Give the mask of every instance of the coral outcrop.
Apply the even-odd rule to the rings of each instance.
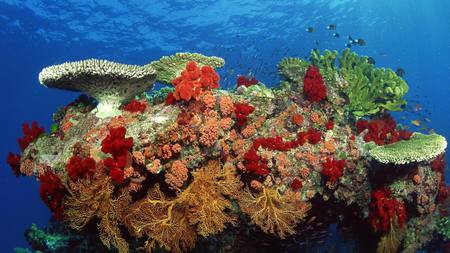
[[[114,96],[114,113],[101,116],[93,100],[84,95],[55,113],[53,130],[47,134],[36,124],[24,128],[24,139],[20,142],[21,154],[8,154],[8,162],[15,175],[35,176],[41,183],[40,191],[42,199],[64,230],[57,229],[59,236],[32,228],[28,235],[34,248],[51,252],[69,248],[75,252],[188,252],[309,252],[317,250],[333,228],[350,240],[355,252],[412,252],[431,245],[442,245],[448,238],[448,188],[445,183],[445,138],[437,134],[412,133],[404,126],[398,125],[388,111],[402,110],[407,84],[390,69],[377,68],[364,57],[346,50],[340,54],[334,51],[321,52],[313,50],[309,61],[298,58],[286,58],[279,63],[278,69],[283,79],[280,87],[270,88],[255,79],[239,79],[235,90],[219,90],[220,79],[215,69],[225,64],[221,58],[189,53],[181,53],[162,58],[145,66],[127,66],[95,60],[62,65],[44,69],[39,79],[48,86],[82,91],[102,102]],[[144,94],[154,80],[171,86]],[[54,249],[42,242],[43,238],[54,238]],[[74,243],[73,247],[64,247],[63,243]]]

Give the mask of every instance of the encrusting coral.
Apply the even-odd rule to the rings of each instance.
[[[8,154],[8,163],[16,176],[36,176],[40,182],[40,195],[55,219],[71,228],[70,233],[80,235],[90,234],[102,245],[92,245],[91,252],[106,251],[130,252],[143,251],[252,252],[256,249],[286,252],[299,251],[313,239],[327,236],[327,232],[311,231],[337,223],[336,229],[345,236],[351,232],[363,233],[374,242],[369,246],[356,242],[361,252],[374,252],[377,241],[379,252],[416,251],[432,239],[433,232],[442,230],[447,215],[445,208],[448,191],[445,181],[445,138],[436,134],[413,133],[395,122],[389,111],[400,110],[405,103],[406,83],[391,70],[376,68],[367,58],[345,50],[340,55],[335,51],[320,52],[313,50],[309,61],[298,58],[286,58],[279,63],[278,70],[283,79],[279,88],[269,88],[254,77],[238,76],[235,90],[219,90],[220,78],[215,69],[224,65],[224,59],[192,53],[179,53],[142,66],[131,66],[96,60],[69,63],[44,69],[40,76],[40,81],[51,87],[82,91],[98,100],[97,107],[92,98],[82,96],[54,114],[55,123],[48,135],[37,123],[23,125],[24,136],[19,141],[22,154]],[[154,80],[171,86],[148,94],[143,93],[151,88]],[[415,233],[418,223],[440,224],[426,227],[430,233]],[[105,101],[113,101],[112,109],[100,112]]]

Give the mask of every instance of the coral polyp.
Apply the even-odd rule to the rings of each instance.
[[[446,209],[445,162],[443,158],[447,142],[444,137],[434,134],[413,133],[398,125],[389,114],[389,110],[400,110],[405,103],[406,83],[391,70],[380,69],[367,62],[367,58],[345,50],[340,57],[337,52],[326,51],[322,56],[317,50],[311,53],[311,62],[297,58],[286,58],[277,66],[284,79],[280,87],[268,88],[254,78],[240,77],[234,90],[219,89],[220,77],[215,70],[224,64],[224,59],[182,52],[142,66],[121,65],[94,60],[46,68],[40,75],[40,81],[50,87],[81,91],[98,100],[97,106],[90,99],[79,99],[58,112],[52,132],[46,135],[37,124],[24,129],[25,139],[21,138],[22,155],[8,155],[8,162],[16,175],[35,176],[41,183],[41,197],[57,220],[71,229],[68,233],[85,239],[92,250],[127,252],[162,250],[171,252],[208,251],[254,251],[253,246],[266,239],[280,240],[278,246],[286,251],[300,250],[302,243],[327,234],[307,231],[337,223],[342,233],[365,233],[373,240],[367,244],[357,241],[361,252],[373,251],[378,243],[378,252],[393,252],[404,248],[413,253],[433,238],[415,233],[417,225],[426,221],[437,225],[428,229],[441,233],[446,224]],[[149,94],[145,93],[155,80],[170,86]],[[112,113],[101,113],[106,101],[113,101]],[[57,250],[40,245],[41,249],[51,252],[65,251],[63,245]],[[37,233],[35,226],[30,232]]]

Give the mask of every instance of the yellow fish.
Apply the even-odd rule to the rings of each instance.
[[[411,122],[414,126],[418,126],[417,127],[421,125],[421,122],[418,120],[412,120]]]

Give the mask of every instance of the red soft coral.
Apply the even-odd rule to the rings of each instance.
[[[82,158],[78,156],[75,155],[71,157],[66,165],[66,169],[69,177],[73,182],[75,182],[80,178],[87,178],[93,176],[94,173],[96,169],[96,163],[94,159],[90,157]]]
[[[21,175],[20,168],[20,162],[21,156],[18,154],[14,154],[10,152],[8,155],[7,160],[7,162],[11,168],[14,175],[17,177],[20,175]]]
[[[379,118],[373,119],[369,121],[365,120],[361,120],[356,123],[356,127],[359,134],[367,129],[367,133],[365,133],[364,138],[365,142],[374,141],[378,146],[394,143],[401,140],[409,140],[412,134],[412,132],[405,130],[397,130],[397,125],[394,119],[388,114],[385,114]]]
[[[258,83],[258,80],[254,77],[238,76],[237,81],[237,87],[243,86],[248,87],[254,85]]]
[[[302,186],[302,181],[300,179],[296,178],[293,178],[295,179],[291,182],[291,186],[294,191],[295,191],[301,188]]]
[[[104,164],[109,170],[109,175],[116,183],[121,184],[124,182],[124,175],[123,170],[126,165],[127,157],[130,150],[133,146],[133,139],[130,137],[125,139],[126,129],[123,127],[119,127],[115,128],[109,128],[109,134],[102,142],[102,152],[111,154],[112,158],[105,159]]]
[[[260,147],[271,150],[282,151],[288,151],[291,149],[296,148],[303,145],[307,141],[312,144],[316,144],[321,140],[321,136],[320,132],[312,128],[305,132],[301,132],[297,134],[297,138],[293,140],[289,141],[284,141],[281,136],[269,137],[262,137],[254,139],[251,147],[244,155],[244,164],[247,171],[255,173],[255,174],[265,176],[269,174],[270,172],[267,166],[267,161],[258,155],[257,152]]]
[[[326,98],[327,94],[327,92],[326,87],[323,80],[318,67],[310,65],[307,70],[304,77],[304,93],[307,99],[308,100],[312,102],[320,102]]]
[[[334,160],[334,158],[327,158],[327,159],[322,165],[323,168],[321,173],[325,176],[326,176],[329,182],[333,184],[337,182],[343,174],[343,172],[345,165],[345,160]]]
[[[135,99],[132,99],[128,104],[123,107],[123,109],[127,111],[132,113],[136,113],[138,112],[143,113],[147,107],[146,103],[144,102],[140,102]]]
[[[175,87],[175,91],[173,93],[173,98],[178,101],[182,100],[187,101],[193,99],[197,100],[202,92],[205,90],[214,89],[219,87],[219,76],[212,67],[208,66],[202,66],[200,70],[195,61],[189,61],[186,65],[186,69],[181,72],[181,75],[172,81],[172,85]],[[167,105],[167,98],[166,103]]]
[[[40,188],[40,196],[43,201],[52,212],[56,220],[61,220],[63,215],[64,210],[64,206],[63,201],[64,197],[65,189],[60,179],[57,175],[50,171],[47,171],[39,177],[41,183]]]
[[[376,231],[380,231],[385,232],[389,231],[391,224],[396,221],[398,226],[401,228],[405,225],[407,217],[404,203],[397,200],[391,196],[391,191],[386,188],[382,188],[373,192],[371,202],[369,206],[369,219],[372,226]]]
[[[236,125],[239,126],[243,126],[247,123],[247,119],[248,115],[252,113],[254,111],[254,107],[249,104],[245,103],[235,103],[234,105],[234,109],[236,120]]]
[[[23,137],[22,137],[18,139],[18,143],[22,151],[23,151],[28,147],[30,143],[36,140],[39,136],[45,132],[44,128],[39,126],[37,122],[33,121],[31,126],[27,123],[22,124]]]

